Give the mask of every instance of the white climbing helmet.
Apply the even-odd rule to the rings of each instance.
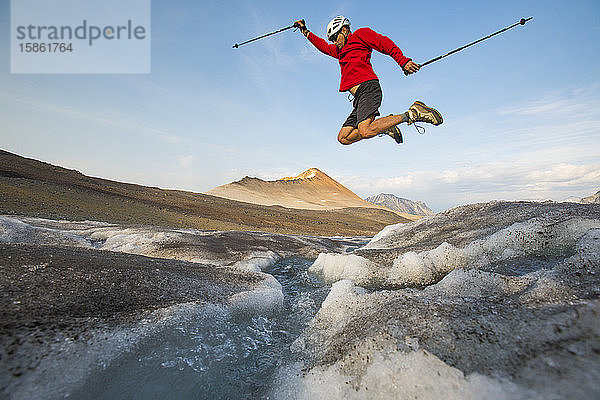
[[[333,36],[339,32],[341,30],[343,26],[346,26],[350,27],[350,21],[346,18],[345,17],[340,15],[341,16],[337,16],[331,20],[327,26],[326,35],[327,39],[331,41]]]

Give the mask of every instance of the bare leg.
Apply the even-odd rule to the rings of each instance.
[[[384,117],[377,119],[373,116],[370,117],[358,124],[358,128],[348,127],[342,127],[338,135],[338,140],[341,144],[348,145],[364,139],[372,138],[392,127],[406,121],[405,121],[403,113],[398,115],[393,115]]]
[[[358,129],[350,126],[343,126],[338,134],[338,140],[341,144],[345,145],[349,145],[359,140],[361,140],[360,136],[358,133]]]

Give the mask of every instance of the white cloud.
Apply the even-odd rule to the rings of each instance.
[[[515,200],[550,199],[560,201],[571,195],[578,197],[591,194],[600,189],[600,163],[585,165],[579,165],[564,163],[540,165],[517,164],[497,162],[468,165],[459,165],[455,168],[438,171],[432,170],[411,171],[403,175],[370,179],[359,177],[343,178],[340,182],[363,197],[381,192],[390,193],[416,200],[423,200],[429,204],[434,204],[438,210],[470,201],[487,201],[496,199]]]

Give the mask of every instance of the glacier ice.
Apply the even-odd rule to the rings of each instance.
[[[379,282],[378,265],[360,256],[352,254],[335,254],[321,253],[311,266],[308,271],[326,282],[335,282],[339,280],[348,279],[352,280],[360,285],[367,286],[375,285]]]
[[[391,267],[386,268],[360,254],[321,254],[310,270],[330,283],[340,279],[351,279],[356,283],[369,287],[423,287],[437,282],[454,269],[484,269],[489,268],[500,262],[533,257],[566,257],[575,253],[580,239],[590,230],[600,228],[600,219],[580,218],[569,218],[560,222],[540,220],[536,218],[525,222],[517,222],[484,238],[475,240],[462,248],[457,247],[445,242],[430,250],[418,251],[408,251],[400,254],[394,259]],[[396,234],[406,226],[387,230],[388,235],[392,232]],[[386,236],[382,235],[377,241],[384,240]]]
[[[275,375],[259,377],[271,389],[263,397],[286,399],[341,398],[479,399],[596,398],[600,397],[600,245],[600,206],[571,204],[494,202],[459,207],[407,224],[386,227],[365,246],[357,248],[359,241],[349,238],[313,238],[254,233],[194,231],[29,219],[21,217],[0,217],[0,242],[103,248],[157,257],[182,259],[209,264],[216,270],[234,268],[238,274],[257,274],[261,278],[249,290],[233,294],[219,309],[233,320],[218,316],[199,319],[204,325],[225,318],[225,326],[241,320],[289,317],[280,311],[289,308],[286,289],[270,274],[287,257],[296,254],[315,260],[306,273],[306,264],[297,277],[322,290],[320,300],[302,293],[293,305],[306,320],[315,313],[291,346],[294,356],[281,361]],[[205,363],[174,351],[163,367],[190,369],[201,373]],[[248,338],[248,352],[253,351],[254,338]],[[265,345],[264,351],[288,353]],[[269,335],[290,335],[283,331],[269,331]],[[219,337],[226,348],[232,338]],[[198,353],[210,348],[199,343]],[[277,279],[285,283],[284,269]],[[211,352],[221,348],[217,342]],[[116,343],[126,342],[114,336]],[[134,329],[129,333],[144,335]]]
[[[557,398],[593,398],[600,395],[600,357],[600,208],[552,204],[496,202],[462,207],[408,224],[387,227],[365,247],[344,255],[321,255],[310,271],[333,283],[331,294],[292,348],[306,361],[301,365],[290,364],[281,370],[279,379],[291,381],[294,393],[275,389],[280,398],[318,398],[331,394],[337,398]],[[506,269],[508,264],[517,264],[514,269]]]
[[[261,315],[270,315],[281,310],[283,303],[283,293],[281,284],[272,276],[264,273],[264,278],[259,285],[250,290],[234,294],[229,300],[229,308],[234,315],[248,317],[256,314]]]

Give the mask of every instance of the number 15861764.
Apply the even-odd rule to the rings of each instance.
[[[19,46],[21,52],[34,53],[42,53],[46,52],[51,53],[61,52],[61,53],[73,51],[72,43],[61,43],[57,42],[53,43],[39,43],[36,42],[32,43],[20,43]]]

